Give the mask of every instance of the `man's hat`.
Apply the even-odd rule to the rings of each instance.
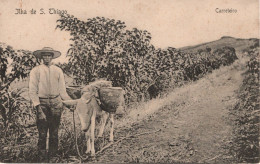
[[[42,58],[42,53],[45,52],[53,53],[53,60],[55,58],[59,58],[57,57],[61,56],[61,52],[53,50],[53,49],[49,47],[45,47],[40,50],[37,50],[33,52],[33,55],[38,58]]]

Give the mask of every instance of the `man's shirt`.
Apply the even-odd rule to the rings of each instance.
[[[62,70],[58,67],[54,65],[47,66],[43,64],[38,66],[37,66],[31,70],[30,74],[29,89],[29,95],[31,99],[34,106],[36,106],[40,104],[39,98],[43,98],[54,97],[59,95],[64,100],[69,100],[71,99],[68,95],[66,91],[64,76]]]

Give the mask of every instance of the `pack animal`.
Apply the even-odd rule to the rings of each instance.
[[[62,102],[66,105],[76,105],[76,111],[79,117],[81,125],[81,130],[85,132],[85,134],[87,142],[87,147],[86,154],[90,153],[92,155],[90,156],[95,156],[95,149],[94,145],[95,137],[95,130],[96,126],[95,125],[97,116],[101,116],[101,125],[99,130],[98,137],[102,137],[107,120],[109,119],[110,127],[110,132],[109,141],[112,142],[114,141],[114,113],[109,112],[102,110],[98,99],[99,95],[96,87],[91,85],[83,88],[81,92],[82,92],[82,95],[80,99],[64,101]]]

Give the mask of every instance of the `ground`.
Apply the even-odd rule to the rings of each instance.
[[[206,162],[229,163],[234,160],[229,151],[232,135],[232,123],[229,117],[229,110],[236,104],[236,92],[242,83],[243,78],[242,73],[246,70],[241,61],[237,61],[233,65],[224,67],[212,73],[197,81],[175,90],[164,99],[158,99],[145,105],[143,111],[137,109],[132,111],[125,119],[116,122],[117,126],[115,130],[115,142],[121,140],[107,149],[90,161],[94,162],[111,163],[126,162],[190,162],[202,163]],[[138,135],[147,131],[149,134]]]
[[[234,123],[230,117],[229,111],[234,107],[237,101],[238,92],[243,80],[243,74],[246,70],[246,60],[238,53],[239,59],[231,65],[223,67],[208,74],[199,80],[187,84],[179,88],[174,89],[170,94],[163,98],[159,98],[140,104],[136,107],[128,110],[123,118],[116,119],[115,124],[114,144],[97,154],[96,158],[89,159],[81,162],[106,163],[139,162],[160,163],[164,162],[171,163],[177,162],[192,163],[231,163],[235,161],[235,158],[231,152],[233,134],[232,132]],[[60,159],[51,162],[80,162],[78,157],[74,148],[75,144],[74,139],[72,114],[69,110],[65,110],[63,114],[61,126],[59,134],[60,142],[60,150],[63,155]],[[80,152],[85,148],[82,143],[85,142],[83,134],[79,135],[80,123],[76,115],[76,121]],[[108,133],[105,133],[105,140],[98,139],[96,143],[97,151],[107,144]],[[37,135],[32,133],[30,144],[35,145],[29,149],[36,152]],[[37,133],[36,126],[32,132]],[[32,159],[25,158],[25,162]]]

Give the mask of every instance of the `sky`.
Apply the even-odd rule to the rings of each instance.
[[[23,49],[33,51],[47,47],[51,47],[61,52],[62,56],[55,61],[63,61],[70,44],[70,34],[66,31],[61,31],[55,28],[57,24],[56,20],[60,17],[56,14],[49,14],[48,10],[52,8],[66,11],[83,21],[98,16],[124,21],[128,29],[135,28],[142,30],[146,30],[150,32],[152,36],[152,44],[158,48],[164,48],[171,47],[178,48],[202,43],[219,39],[223,36],[230,36],[240,38],[259,38],[259,0],[0,0],[0,41],[12,46],[14,49]],[[233,13],[216,13],[221,9],[231,9]],[[27,14],[15,14],[17,9],[27,10]],[[36,10],[36,14],[30,14],[31,9]],[[44,10],[45,14],[40,14],[40,9]]]

